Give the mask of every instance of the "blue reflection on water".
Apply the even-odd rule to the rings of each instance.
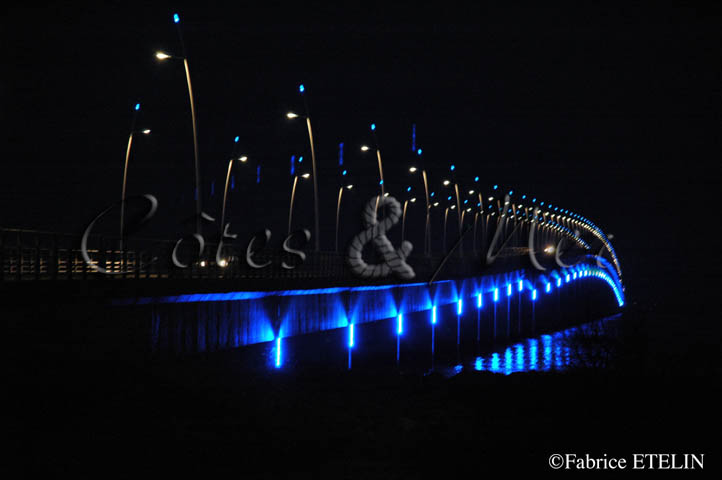
[[[473,362],[473,368],[478,371],[487,370],[496,373],[502,373],[506,375],[517,372],[540,371],[546,371],[555,370],[562,371],[574,366],[579,360],[575,349],[575,355],[571,355],[570,341],[582,330],[589,328],[598,322],[573,327],[549,334],[527,339],[486,355],[476,357]],[[617,318],[617,315],[598,321],[603,323]],[[458,373],[458,366],[454,369]]]

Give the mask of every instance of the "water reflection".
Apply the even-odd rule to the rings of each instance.
[[[502,373],[506,375],[517,372],[564,370],[572,367],[584,357],[584,352],[578,352],[575,348],[575,355],[571,354],[571,343],[579,334],[596,328],[618,317],[614,316],[598,321],[527,339],[486,355],[475,358],[472,367],[478,371],[489,371],[495,373]],[[455,369],[455,373],[460,373],[459,365]]]

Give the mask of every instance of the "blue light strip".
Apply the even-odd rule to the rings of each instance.
[[[352,323],[350,324],[349,325],[349,348],[353,348],[354,346],[354,324]]]
[[[434,304],[434,306],[432,306],[432,319],[431,323],[434,324],[438,323],[437,322],[437,308]]]
[[[477,308],[480,309],[482,308],[483,304],[483,297],[481,293],[477,294]]]
[[[281,349],[282,348],[281,343],[281,338],[279,335],[276,340],[276,352],[275,365],[276,369],[281,367],[281,360],[282,356]]]
[[[462,299],[458,299],[457,304],[457,315],[461,315],[462,313],[462,309],[463,301]]]
[[[401,314],[399,314],[397,318],[397,334],[400,335],[403,333],[403,315]]]

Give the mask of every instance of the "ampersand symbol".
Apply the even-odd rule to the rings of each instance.
[[[371,198],[367,204],[362,214],[365,230],[356,235],[349,246],[347,261],[355,274],[365,278],[371,278],[386,277],[392,272],[403,279],[410,279],[415,277],[415,272],[406,262],[407,257],[413,249],[413,245],[407,241],[402,242],[401,247],[396,250],[386,235],[386,231],[399,222],[402,211],[400,204],[394,197],[378,197]],[[363,246],[371,240],[377,251],[383,257],[383,264],[367,264],[362,257]],[[379,222],[377,218],[377,211],[384,206],[388,208],[386,218]]]

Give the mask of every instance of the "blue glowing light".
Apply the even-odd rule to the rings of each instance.
[[[521,292],[523,289],[523,280],[518,280],[518,292]]]
[[[370,126],[370,128],[373,132],[376,128],[376,125],[377,124],[373,123]]]
[[[432,318],[431,322],[432,324],[436,324],[437,322],[437,308],[436,306],[432,306]]]
[[[561,286],[561,278],[557,278],[556,286],[559,287]]]
[[[455,170],[455,165],[452,164],[450,167],[450,170],[453,171]]]
[[[380,180],[379,183],[379,185],[383,185],[384,181],[382,180]]]
[[[417,151],[417,155],[421,155],[422,154],[422,150],[420,147]]]
[[[256,181],[257,184],[260,184],[261,180],[261,167],[262,166],[258,165],[256,171],[257,169],[256,174],[257,174]]]
[[[299,87],[299,92],[302,93],[305,91],[305,88],[303,84],[300,84]]]
[[[513,195],[513,190],[510,190],[509,193],[509,195]]]
[[[347,174],[347,170],[343,170],[342,173],[343,176],[346,176]]]
[[[545,291],[546,293],[550,293],[551,289],[551,285],[550,283],[546,283],[545,287]]]
[[[495,190],[499,189],[498,188],[498,185],[494,185],[493,188]]]
[[[507,284],[507,296],[511,296],[512,290],[512,286],[511,284]]]
[[[483,297],[481,293],[480,293],[478,294],[477,295],[477,308],[482,308],[483,304]]]
[[[533,289],[532,292],[532,301],[536,301],[537,299],[537,289]]]
[[[135,111],[138,111],[140,108],[140,103],[136,103],[135,108],[134,106]]]
[[[342,142],[340,143],[339,144],[339,166],[343,166],[343,151],[344,143]]]
[[[298,160],[300,164],[301,163],[303,162],[303,158],[305,157],[301,156],[300,156]]]
[[[435,192],[432,191],[430,194],[430,197],[434,197],[435,196]]]
[[[174,23],[178,24],[180,20],[179,18],[179,14],[175,13],[174,12],[173,17]]]
[[[573,279],[576,280],[577,278],[577,272],[575,272],[577,271],[573,272]]]
[[[526,199],[526,195],[522,195],[522,199]]]
[[[280,369],[282,356],[281,349],[281,338],[280,336],[276,338],[276,344],[275,367]]]
[[[352,323],[350,324],[349,325],[349,347],[352,348],[354,347],[354,324]]]
[[[477,182],[478,182],[480,177],[478,176],[476,176],[474,181]]]
[[[493,292],[493,298],[494,302],[498,302],[499,298],[499,289],[497,288],[495,288]]]
[[[401,314],[399,314],[397,320],[397,334],[400,335],[403,333],[403,315]]]
[[[239,139],[239,136],[236,136],[234,140],[234,143],[238,143]]]
[[[465,199],[464,202],[464,204],[467,204],[468,203],[468,199]]]
[[[535,203],[536,202],[536,198],[535,196],[532,200],[532,203]]]
[[[412,143],[411,150],[414,151],[416,147],[416,125],[414,124],[412,124]],[[421,153],[421,149],[419,149],[418,154],[420,155]]]
[[[570,280],[570,276],[568,273],[565,278],[565,282],[568,283]]]
[[[411,186],[408,186],[407,188],[407,192],[410,192],[411,190]]]
[[[480,357],[476,357],[475,362],[475,367],[474,365],[475,370],[480,371],[484,370],[483,369],[483,359]]]
[[[462,299],[458,299],[457,304],[457,315],[461,315],[462,313],[463,301]]]
[[[449,202],[452,198],[452,197],[450,194],[447,198],[448,201],[449,199]]]
[[[294,175],[295,171],[295,155],[292,155],[291,158],[290,163],[291,161],[290,174],[293,175]]]

